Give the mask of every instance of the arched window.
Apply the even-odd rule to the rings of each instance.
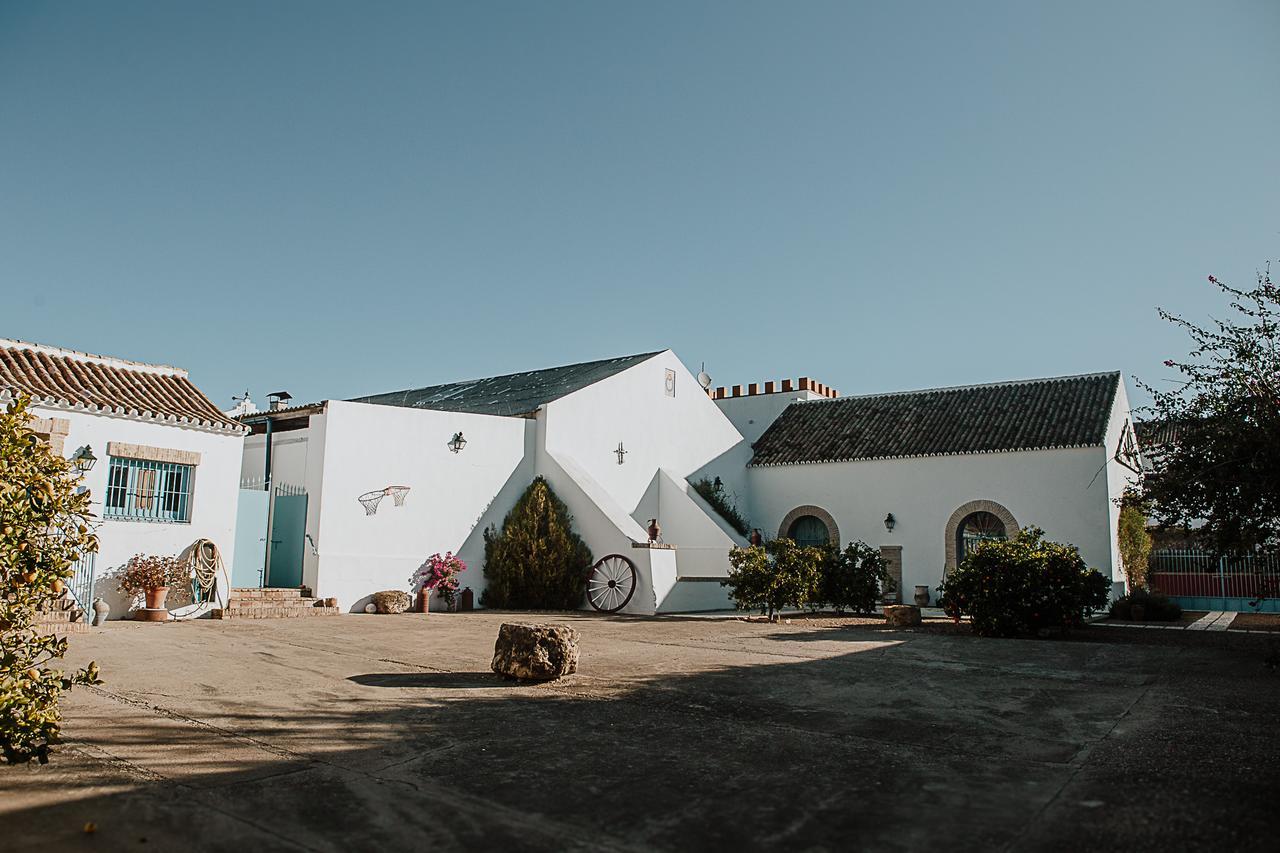
[[[826,546],[830,541],[830,533],[826,524],[820,519],[812,515],[803,515],[793,521],[787,535],[802,547],[813,546]]]
[[[978,511],[969,514],[959,524],[957,532],[957,560],[962,562],[982,541],[1001,540],[1008,538],[1005,524],[993,513],[985,511]]]

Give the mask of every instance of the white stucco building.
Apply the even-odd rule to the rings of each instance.
[[[1119,582],[1124,578],[1115,543],[1116,498],[1134,475],[1117,457],[1130,412],[1119,373],[849,398],[806,378],[707,391],[670,350],[483,379],[253,413],[241,418],[254,432],[244,443],[243,476],[302,497],[293,516],[281,511],[262,537],[279,550],[262,557],[245,547],[235,569],[236,584],[303,585],[356,611],[379,589],[409,589],[409,578],[429,553],[453,551],[470,565],[461,582],[479,594],[484,587],[482,530],[500,522],[535,477],[544,476],[573,513],[575,526],[597,558],[615,557],[635,567],[636,589],[621,612],[642,613],[718,609],[729,605],[719,581],[728,571],[727,550],[747,541],[690,487],[692,480],[718,477],[739,508],[764,535],[847,542],[857,538],[882,549],[907,599],[916,585],[934,586],[968,543],[1035,523],[1052,538],[1077,544],[1086,561]],[[659,518],[664,548],[649,545],[645,523]]]
[[[97,460],[81,481],[91,494],[91,509],[97,520],[100,551],[82,566],[70,588],[86,611],[96,596],[110,603],[112,619],[126,616],[129,601],[118,593],[112,574],[136,553],[177,556],[198,539],[212,539],[228,563],[234,558],[237,489],[245,428],[219,411],[180,368],[136,362],[0,338],[0,405],[7,405],[16,393],[32,398],[33,429],[59,453],[70,458],[88,450]]]

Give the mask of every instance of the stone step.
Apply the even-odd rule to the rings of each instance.
[[[209,612],[212,619],[258,619],[299,618],[340,615],[341,611],[339,607],[316,606],[312,604],[301,604],[300,602],[311,602],[315,599],[299,599],[288,605],[280,602],[264,601],[250,603],[232,600],[226,608],[215,608]]]
[[[231,588],[229,599],[233,601],[238,600],[254,602],[260,602],[269,601],[274,602],[298,600],[303,598],[301,589],[297,588]]]
[[[38,613],[32,625],[38,634],[43,635],[53,634],[59,636],[75,633],[87,633],[89,629],[88,623],[83,620],[73,620],[72,614],[65,612],[59,613]]]

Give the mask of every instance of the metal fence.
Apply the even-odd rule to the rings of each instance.
[[[80,610],[84,612],[86,621],[91,621],[94,586],[95,582],[95,553],[85,552],[74,565],[74,573],[69,585],[69,590],[79,606]]]
[[[1221,556],[1205,552],[1189,550],[1159,550],[1150,554],[1148,579],[1151,587],[1165,595],[1183,598],[1261,601],[1280,598],[1280,553],[1271,552],[1240,556]],[[1224,609],[1231,609],[1231,604],[1226,604]]]

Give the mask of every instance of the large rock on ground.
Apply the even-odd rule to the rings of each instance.
[[[402,613],[408,610],[412,601],[411,597],[407,592],[396,590],[387,590],[372,594],[371,599],[378,614],[395,614]]]
[[[892,605],[884,608],[886,623],[889,627],[905,627],[918,626],[922,624],[921,612],[919,607],[912,605]]]
[[[504,623],[500,627],[491,668],[500,675],[521,680],[551,680],[576,672],[579,657],[578,635],[576,630],[568,626],[540,624]]]

